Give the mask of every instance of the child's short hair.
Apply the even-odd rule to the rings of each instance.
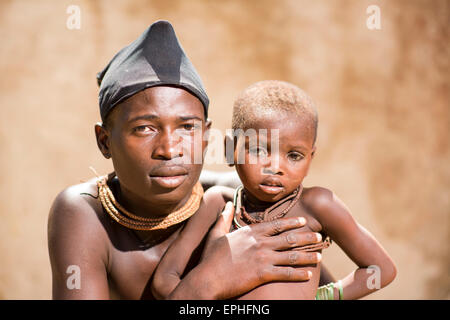
[[[255,121],[265,116],[274,116],[274,112],[292,112],[299,116],[306,119],[306,122],[312,131],[314,139],[314,144],[317,136],[318,118],[317,111],[311,98],[302,90],[298,87],[290,83],[276,80],[267,80],[255,83],[244,90],[237,98],[234,103],[232,122],[232,128],[235,130],[240,129],[245,130],[250,128]]]

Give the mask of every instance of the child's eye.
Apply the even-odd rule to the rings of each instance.
[[[302,154],[298,153],[289,153],[288,156],[289,159],[293,161],[299,161],[303,159],[305,157]]]
[[[261,156],[265,156],[267,153],[266,149],[259,147],[256,147],[249,149],[249,153],[253,154],[254,155]]]

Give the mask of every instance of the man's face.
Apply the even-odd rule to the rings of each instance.
[[[251,128],[256,130],[258,141],[257,145],[250,137],[240,137],[235,150],[235,159],[240,159],[240,152],[244,152],[243,159],[244,163],[235,163],[237,171],[246,189],[254,200],[265,202],[275,202],[289,195],[300,185],[307,174],[315,151],[314,142],[314,136],[310,129],[305,125],[305,121],[299,117],[285,116],[281,115],[277,117],[258,119]],[[266,129],[268,134],[260,134],[260,129]],[[273,147],[273,142],[278,143],[278,149]]]
[[[141,91],[114,108],[108,118],[107,138],[105,144],[112,159],[115,171],[119,179],[121,188],[132,194],[134,198],[140,198],[149,203],[156,203],[154,206],[176,204],[189,196],[193,187],[198,180],[202,167],[202,158],[208,142],[203,140],[203,134],[210,126],[210,122],[206,122],[202,102],[184,89],[174,87],[158,86]],[[198,154],[196,159],[194,151]]]

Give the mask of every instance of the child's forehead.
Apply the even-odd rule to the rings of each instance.
[[[253,120],[249,126],[243,130],[242,134],[246,137],[246,141],[252,141],[251,136],[257,136],[259,141],[269,144],[273,143],[276,141],[282,149],[297,146],[307,146],[312,147],[314,144],[314,136],[315,132],[312,122],[302,117],[296,116],[274,118],[266,117]]]
[[[276,111],[261,113],[255,116],[250,118],[246,129],[254,128],[252,129],[277,129],[285,131],[300,131],[309,130],[313,128],[313,120],[306,116],[297,114],[292,112]]]

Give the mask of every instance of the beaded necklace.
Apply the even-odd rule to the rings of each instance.
[[[263,222],[272,221],[284,217],[294,206],[300,198],[303,188],[301,185],[290,195],[279,201],[274,204],[259,214],[258,214],[256,218],[251,216],[246,210],[243,204],[245,194],[242,185],[236,189],[234,197],[235,213],[234,217],[234,221],[235,225],[239,228],[241,227],[236,218],[239,215],[242,220],[248,224],[258,223]],[[270,213],[277,207],[292,199],[292,200],[288,207],[283,210],[279,213],[275,215],[271,216]]]
[[[148,231],[152,230],[165,229],[181,222],[191,217],[199,208],[203,194],[203,189],[200,183],[197,182],[188,201],[179,209],[163,217],[157,218],[147,218],[138,216],[131,213],[121,206],[116,200],[112,192],[107,183],[108,175],[98,178],[97,183],[100,201],[103,207],[113,220],[130,229],[137,230],[144,230]]]
[[[235,211],[233,219],[233,223],[237,229],[244,227],[239,224],[237,217],[239,216],[242,220],[248,224],[257,223],[268,221],[272,221],[284,217],[293,206],[297,203],[300,198],[303,188],[301,184],[294,193],[271,206],[262,213],[262,218],[258,219],[252,217],[246,212],[242,202],[243,202],[243,186],[241,185],[235,190],[233,202],[234,203]],[[327,236],[324,240],[318,243],[307,245],[292,249],[306,252],[312,252],[328,248],[331,244],[332,240]],[[291,202],[289,206],[278,214],[272,217],[266,218],[270,212],[274,208],[291,199],[294,198]]]
[[[246,210],[244,205],[240,206],[242,216],[241,218],[248,224],[264,222],[271,221],[284,217],[289,211],[299,200],[303,189],[301,184],[293,193],[279,201],[274,204],[257,215],[256,218],[251,216]],[[286,208],[277,214],[272,216],[270,214],[273,209],[292,199],[293,199],[287,208]],[[244,191],[240,191],[243,193],[243,197],[241,197],[242,201],[246,202],[249,207],[257,208],[257,206],[253,204],[249,201],[244,198],[247,198]]]

